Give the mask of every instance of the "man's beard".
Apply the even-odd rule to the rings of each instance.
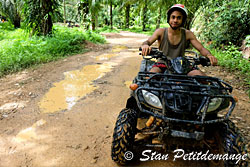
[[[180,28],[182,26],[172,27],[171,23],[170,26],[173,30],[176,30]]]

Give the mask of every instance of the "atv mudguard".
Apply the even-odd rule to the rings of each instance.
[[[139,109],[137,105],[136,99],[132,96],[129,98],[128,98],[126,106],[126,108],[134,109],[135,111],[139,111]]]

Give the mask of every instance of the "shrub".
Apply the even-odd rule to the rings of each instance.
[[[199,35],[202,40],[208,41],[212,41],[215,46],[227,45],[230,42],[235,45],[240,46],[245,38],[250,32],[250,15],[249,11],[250,5],[248,1],[232,1],[227,0],[223,1],[211,1],[211,4],[209,6],[202,10],[195,22],[195,27],[200,31]]]
[[[248,88],[249,98],[250,96],[250,64],[248,60],[241,57],[243,56],[239,50],[239,48],[233,45],[230,46],[226,46],[224,51],[218,51],[215,49],[213,49],[211,50],[214,56],[216,56],[219,62],[219,65],[227,68],[232,71],[235,70],[239,71],[244,77],[244,80],[247,85],[248,83],[249,90]]]

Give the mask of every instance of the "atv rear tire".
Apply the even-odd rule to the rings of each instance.
[[[114,161],[119,164],[122,165],[124,165],[128,163],[128,159],[124,158],[126,157],[124,156],[127,151],[133,151],[133,145],[136,132],[137,120],[137,114],[135,110],[124,108],[120,113],[117,119],[113,134],[113,139],[111,149],[111,156],[113,160]]]

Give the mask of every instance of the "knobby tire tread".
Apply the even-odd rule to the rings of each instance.
[[[132,151],[134,140],[134,138],[136,133],[137,117],[137,112],[131,109],[125,108],[120,113],[117,119],[116,124],[114,129],[112,145],[111,150],[111,156],[113,160],[114,161],[119,164],[122,165],[124,165],[128,163],[129,162],[125,159],[124,154],[128,151]]]

